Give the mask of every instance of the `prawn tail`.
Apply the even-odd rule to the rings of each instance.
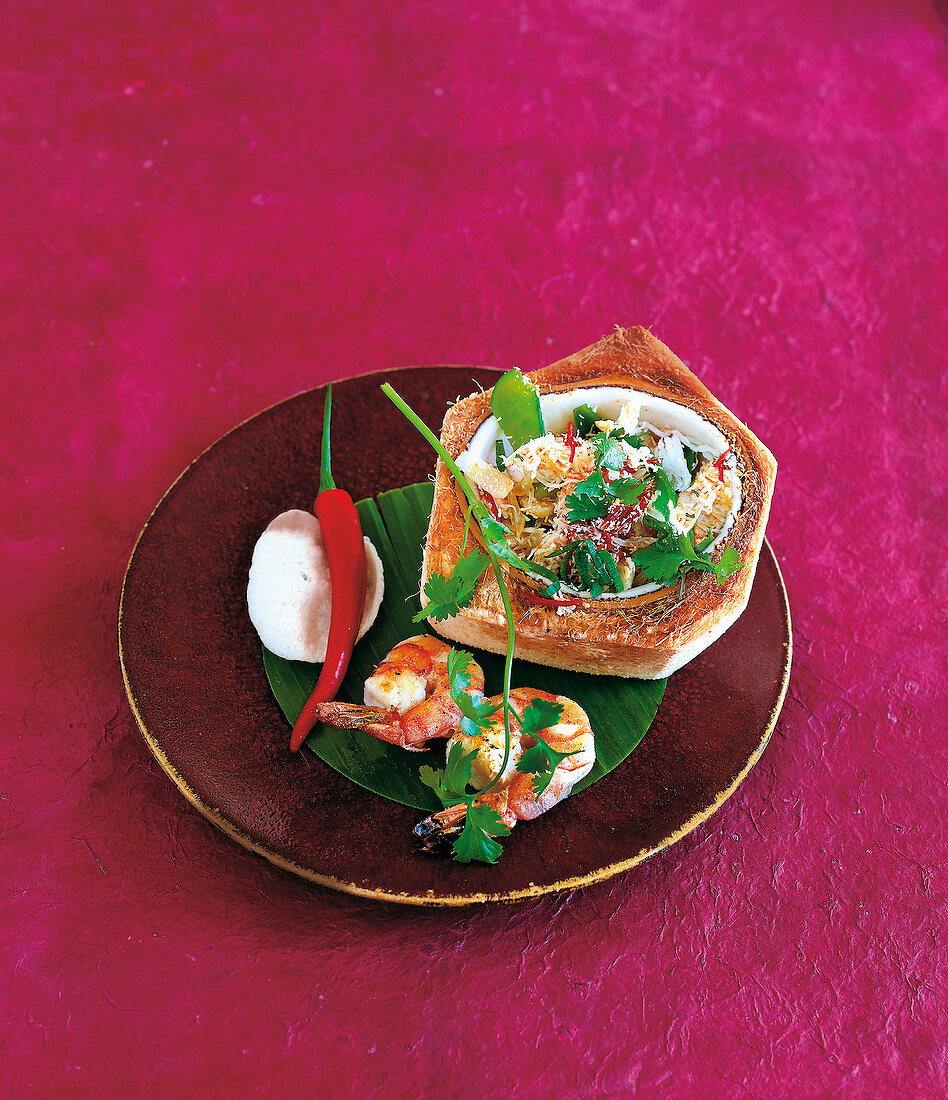
[[[408,751],[422,751],[426,746],[427,739],[433,735],[424,729],[418,731],[405,724],[397,709],[332,701],[315,705],[315,720],[336,728],[358,730],[387,743],[395,745]]]
[[[419,851],[435,855],[449,855],[453,843],[461,834],[467,811],[467,805],[462,803],[430,815],[418,823],[413,830],[413,835],[418,841]]]
[[[417,824],[412,833],[419,842],[419,849],[423,852],[436,855],[447,855],[451,853],[451,846],[463,830],[468,807],[465,803],[460,803],[430,815]],[[505,789],[479,797],[475,804],[489,806],[497,811],[501,821],[511,830],[516,824],[518,817],[508,805],[508,793]]]
[[[343,729],[360,729],[373,732],[372,727],[397,725],[399,716],[396,708],[382,708],[335,701],[317,703],[314,710],[317,722]]]

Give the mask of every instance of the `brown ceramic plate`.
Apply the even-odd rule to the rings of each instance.
[[[791,645],[787,597],[769,544],[764,548],[749,605],[740,620],[706,652],[670,678],[657,718],[632,757],[598,783],[507,838],[498,865],[461,864],[416,853],[411,834],[419,812],[380,798],[345,779],[309,753],[289,753],[288,729],[264,675],[259,642],[245,611],[246,579],[255,540],[272,518],[286,508],[311,508],[318,480],[323,389],[289,398],[232,430],[193,462],[162,499],[139,537],[124,580],[119,619],[119,648],[129,700],[151,752],[193,805],[239,843],[305,878],[334,889],[406,904],[460,905],[491,900],[514,900],[592,883],[629,868],[681,838],[714,812],[745,777],[769,741],[788,683]],[[447,403],[498,376],[486,367],[425,367],[368,375],[333,384],[333,463],[335,479],[357,499],[426,479],[434,468],[431,450],[378,390],[387,379],[437,433]]]

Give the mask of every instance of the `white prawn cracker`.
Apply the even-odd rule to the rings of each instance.
[[[262,642],[272,652],[283,659],[320,663],[325,661],[331,614],[331,587],[328,562],[318,520],[312,513],[294,509],[281,514],[270,523],[256,543],[248,578],[247,601],[250,618]],[[366,560],[366,594],[359,637],[364,635],[376,619],[385,592],[382,562],[371,541],[364,537]]]

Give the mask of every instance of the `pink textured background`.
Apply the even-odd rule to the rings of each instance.
[[[3,502],[0,790],[3,878],[0,1092],[15,1096],[449,1096],[586,1097],[932,1097],[945,1095],[945,453],[947,102],[944,9],[919,0],[710,0],[552,0],[511,5],[301,3],[87,2],[6,4],[0,17],[0,306]],[[723,810],[684,841],[634,872],[570,896],[465,912],[404,910],[321,891],[243,852],[191,810],[149,755],[126,704],[115,648],[116,601],[129,551],[154,502],[188,461],[226,429],[274,401],[328,379],[388,366],[439,361],[534,367],[597,339],[616,322],[649,324],[772,448],[782,466],[769,535],[784,570],[795,618],[796,668],[782,719],[762,762]]]

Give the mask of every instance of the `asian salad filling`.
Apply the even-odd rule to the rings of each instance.
[[[597,598],[649,586],[648,590],[670,585],[682,574],[693,569],[713,573],[720,583],[743,566],[732,547],[717,550],[732,522],[737,482],[734,457],[675,429],[659,427],[642,417],[637,401],[628,401],[612,420],[603,418],[586,403],[575,408],[564,433],[536,435],[517,445],[511,454],[498,438],[493,464],[476,458],[466,462],[466,474],[493,516],[505,527],[510,548],[546,582],[539,594],[542,601],[564,606],[578,601],[578,597]]]

